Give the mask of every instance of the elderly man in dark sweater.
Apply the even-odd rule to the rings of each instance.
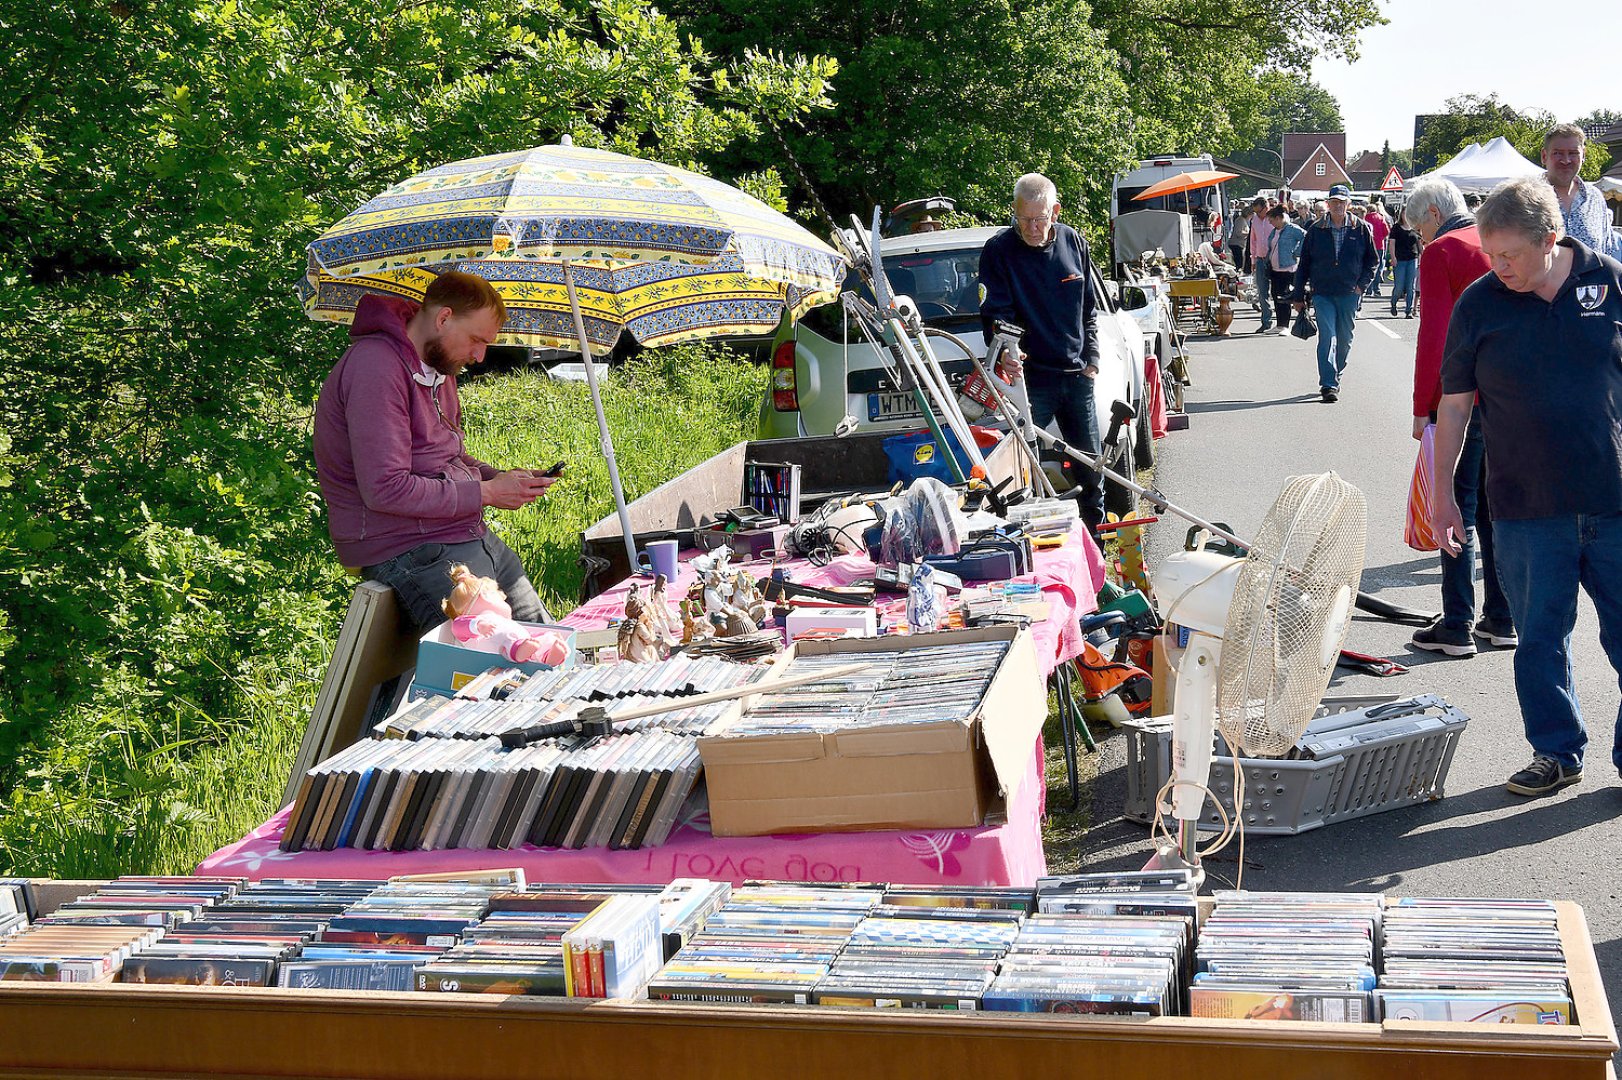
[[[1099,369],[1098,308],[1088,244],[1075,230],[1059,222],[1060,207],[1053,182],[1038,174],[1026,174],[1017,181],[1014,194],[1014,227],[994,235],[984,246],[980,263],[981,314],[986,341],[990,342],[1000,321],[1015,323],[1024,329],[1021,361],[1004,369],[1004,375],[1025,380],[1033,422],[1043,428],[1056,419],[1064,440],[1095,456],[1100,452],[1100,435],[1093,385]],[[1096,528],[1104,519],[1104,501],[1100,474],[1078,463],[1079,513],[1090,528]]]

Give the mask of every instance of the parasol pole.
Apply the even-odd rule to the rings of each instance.
[[[628,574],[635,574],[639,567],[633,531],[617,467],[610,430],[605,415],[581,308],[576,291],[571,262],[565,258],[562,263],[564,282],[573,318],[600,435],[600,445],[605,459],[628,558]]]

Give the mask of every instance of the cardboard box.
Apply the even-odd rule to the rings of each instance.
[[[794,656],[836,653],[858,661],[863,653],[915,649],[932,644],[1004,640],[1012,644],[971,721],[877,727],[827,734],[726,737],[726,729],[743,711],[736,705],[699,742],[708,786],[711,832],[718,836],[915,828],[976,828],[1016,791],[1027,775],[1035,742],[1047,716],[1046,689],[1029,632],[1009,625],[915,636],[797,642],[760,685],[785,675]]]
[[[513,663],[500,654],[467,647],[456,640],[448,621],[423,635],[419,641],[416,672],[413,677],[412,694],[419,697],[423,691],[451,695],[480,674],[496,666],[515,667],[527,674],[550,669],[555,665],[536,663]],[[574,667],[576,663],[575,628],[561,625],[525,623],[521,624],[566,634],[568,654],[561,667]]]

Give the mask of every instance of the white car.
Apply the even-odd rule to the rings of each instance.
[[[811,311],[796,324],[780,327],[772,347],[772,380],[762,405],[760,438],[783,438],[853,431],[912,431],[924,425],[911,390],[893,384],[885,357],[845,320],[839,303]],[[986,350],[979,312],[979,259],[985,242],[1001,230],[994,228],[942,230],[881,240],[882,261],[893,291],[914,301],[925,324],[955,336],[983,360]],[[1094,267],[1093,287],[1099,303],[1100,365],[1094,388],[1101,435],[1107,435],[1113,402],[1124,401],[1137,411],[1138,421],[1124,425],[1115,447],[1106,447],[1107,459],[1146,466],[1153,461],[1144,382],[1145,332],[1132,315],[1120,309]],[[930,339],[949,381],[959,387],[972,365],[949,340]],[[1107,483],[1106,498],[1114,512],[1131,510],[1131,493]],[[845,288],[858,288],[853,276]]]

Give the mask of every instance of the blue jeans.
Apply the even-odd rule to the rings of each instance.
[[[381,563],[361,569],[363,576],[391,587],[420,635],[447,620],[441,605],[452,591],[451,566],[464,564],[477,576],[493,578],[505,594],[517,622],[551,622],[548,614],[517,555],[494,533],[488,531],[479,539],[451,544],[431,543],[419,545]]]
[[[1403,298],[1406,304],[1405,315],[1411,315],[1414,307],[1417,281],[1417,259],[1396,261],[1394,271],[1394,279],[1390,311],[1395,316],[1399,297]]]
[[[1077,372],[1063,372],[1037,368],[1028,364],[1024,372],[1032,422],[1038,427],[1045,427],[1056,419],[1061,435],[1065,441],[1090,454],[1098,454],[1102,445],[1094,394],[1094,379]],[[1075,475],[1080,494],[1078,501],[1079,514],[1091,530],[1104,521],[1104,500],[1100,473],[1076,462]]]
[[[1526,737],[1536,754],[1551,757],[1567,769],[1581,766],[1588,738],[1575,695],[1569,646],[1576,617],[1579,585],[1588,593],[1598,613],[1601,644],[1614,671],[1622,674],[1622,511],[1597,515],[1578,515],[1495,521],[1493,525],[1500,577],[1521,639],[1514,656],[1515,681]],[[1622,719],[1620,713],[1612,750],[1612,762],[1622,769]]]
[[[1312,303],[1318,326],[1317,349],[1320,389],[1338,390],[1341,374],[1345,369],[1352,343],[1355,318],[1361,299],[1357,294],[1333,295],[1314,293]]]
[[[1364,296],[1377,297],[1381,295],[1380,287],[1385,267],[1385,254],[1383,250],[1376,253],[1376,272],[1364,292]]]
[[[1441,577],[1443,624],[1451,630],[1468,634],[1475,620],[1475,556],[1479,549],[1483,584],[1482,617],[1501,623],[1512,622],[1509,605],[1499,581],[1495,557],[1492,520],[1484,486],[1485,462],[1480,410],[1477,405],[1467,427],[1454,479],[1454,492],[1466,529],[1466,536],[1461,538],[1462,550],[1458,556],[1441,555]]]
[[[1272,270],[1266,259],[1256,262],[1254,274],[1255,286],[1261,318],[1261,328],[1264,332],[1273,326],[1273,313],[1270,302]]]

